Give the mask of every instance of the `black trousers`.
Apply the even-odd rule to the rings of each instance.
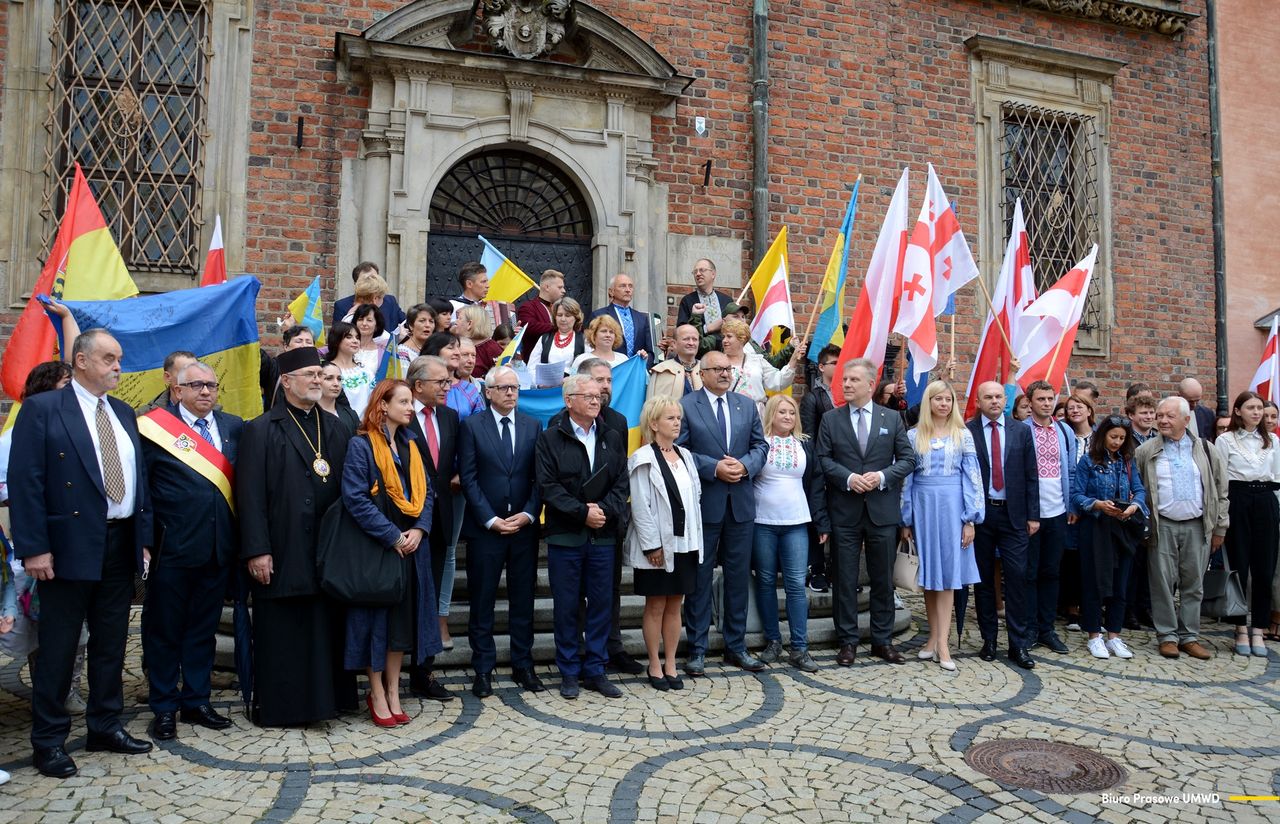
[[[865,515],[852,524],[833,523],[833,548],[829,562],[832,570],[833,588],[833,613],[837,640],[840,645],[857,645],[860,639],[858,624],[858,581],[861,555],[865,549],[870,583],[870,638],[873,645],[888,645],[891,641],[895,609],[894,604],[893,570],[898,528],[894,525],[877,526]]]
[[[1006,505],[988,499],[985,519],[975,527],[974,550],[981,581],[975,588],[975,607],[983,643],[998,643],[998,627],[994,579],[997,550],[1001,561],[1008,644],[1009,648],[1029,648],[1035,641],[1035,621],[1030,594],[1033,583],[1028,577],[1028,537],[1025,524],[1015,525],[1011,522]]]
[[[149,704],[154,712],[175,712],[180,709],[193,709],[209,703],[211,690],[211,672],[214,660],[216,643],[215,637],[224,599],[228,570],[214,559],[198,567],[175,567],[165,564],[162,556],[153,563],[147,582],[145,608],[142,623],[142,645],[148,662]]]
[[[527,669],[533,667],[532,650],[534,635],[533,612],[537,568],[538,536],[536,525],[531,525],[510,536],[495,533],[469,538],[466,564],[470,606],[468,632],[472,653],[472,665],[477,674],[492,672],[496,665],[496,646],[493,639],[495,602],[500,579],[505,566],[509,612],[508,620],[512,669]]]
[[[1030,612],[1032,623],[1028,626],[1031,636],[1029,646],[1041,637],[1053,633],[1058,606],[1061,572],[1067,537],[1067,513],[1049,518],[1041,518],[1039,530],[1028,540],[1027,574],[1030,591]]]
[[[39,645],[33,677],[31,744],[37,748],[63,746],[72,723],[64,705],[69,691],[74,660],[83,624],[88,621],[89,637],[86,658],[86,671],[89,690],[86,718],[89,733],[108,735],[121,727],[119,716],[123,706],[122,673],[136,563],[133,518],[109,522],[100,581],[73,581],[58,577],[55,559],[54,579],[38,583],[42,614],[38,629]]]
[[[1258,630],[1268,629],[1270,622],[1272,582],[1276,565],[1277,545],[1280,540],[1280,509],[1274,491],[1262,485],[1232,480],[1229,484],[1229,506],[1230,524],[1225,541],[1225,546],[1232,569],[1238,572],[1241,584],[1250,595],[1250,616],[1237,616],[1233,621],[1236,626],[1249,625]],[[1253,586],[1248,586],[1252,577]]]

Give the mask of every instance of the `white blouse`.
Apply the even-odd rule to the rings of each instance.
[[[756,523],[783,526],[809,523],[811,519],[804,481],[807,458],[803,443],[796,437],[768,436],[769,450],[765,464],[753,483],[756,503]]]
[[[1226,464],[1228,481],[1271,482],[1280,482],[1280,443],[1275,435],[1271,435],[1269,447],[1264,448],[1261,435],[1257,430],[1250,432],[1238,430],[1218,435],[1215,445]]]
[[[794,382],[795,367],[789,363],[781,369],[775,367],[762,355],[756,352],[746,351],[742,367],[731,363],[732,369],[730,391],[739,392],[752,399],[756,403],[758,412],[762,417],[767,397],[766,390],[777,392],[784,390]]]

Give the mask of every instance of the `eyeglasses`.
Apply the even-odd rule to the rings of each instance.
[[[710,273],[716,271],[708,267],[698,267],[693,270],[696,273]]]
[[[508,384],[506,385],[493,385],[488,387],[490,390],[502,392],[509,392],[513,393],[519,390],[519,384]]]
[[[701,368],[701,371],[708,372],[714,372],[724,374],[732,371],[732,366],[707,366]]]
[[[429,384],[444,385],[448,385],[451,383],[451,379],[447,378],[442,379],[421,379],[420,382]]]
[[[598,403],[602,401],[603,396],[599,394],[585,394],[578,393],[569,395],[570,398],[576,397],[581,398],[590,403]]]
[[[215,381],[190,381],[178,384],[183,387],[189,388],[198,392],[205,390],[212,392],[217,391],[219,384]]]

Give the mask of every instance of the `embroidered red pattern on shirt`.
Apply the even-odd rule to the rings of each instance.
[[[1057,435],[1054,425],[1044,426],[1033,423],[1032,428],[1036,449],[1038,472],[1038,477],[1042,479],[1061,477],[1061,469]]]

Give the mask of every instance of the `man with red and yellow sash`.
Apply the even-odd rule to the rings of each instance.
[[[150,732],[157,740],[175,739],[177,718],[212,729],[228,728],[232,721],[214,711],[210,704],[210,676],[215,654],[215,635],[227,586],[228,571],[238,555],[239,540],[235,517],[233,469],[243,422],[239,417],[215,410],[219,387],[214,371],[204,363],[193,362],[178,371],[172,388],[178,403],[160,405],[138,418],[155,516],[155,545],[150,565],[142,630],[143,649],[148,663],[149,703],[155,715]]]

